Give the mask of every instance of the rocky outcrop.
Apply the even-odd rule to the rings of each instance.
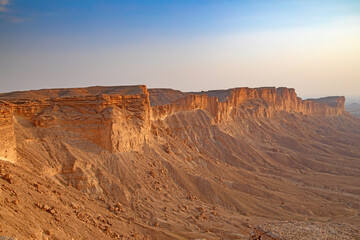
[[[347,113],[341,116],[344,98],[333,97],[314,100],[300,100],[293,89],[281,88],[244,88],[193,93],[186,93],[170,90],[148,90],[143,86],[126,87],[99,87],[79,89],[58,89],[0,94],[0,135],[0,154],[7,160],[16,147],[17,160],[15,164],[0,160],[0,228],[6,235],[26,239],[112,239],[116,238],[133,239],[246,239],[252,229],[252,239],[287,238],[306,239],[335,236],[336,239],[357,239],[359,222],[360,166],[360,121]],[[355,227],[329,226],[330,222],[347,222]],[[281,221],[298,221],[303,223],[270,223],[268,228],[263,223],[276,220]],[[314,226],[315,221],[327,224]],[[336,233],[345,229],[341,235]]]
[[[2,101],[0,101],[0,137],[1,135],[0,142],[0,160],[10,161],[12,162],[16,160],[16,144],[14,130],[14,124],[12,110],[11,106],[7,103]]]
[[[151,121],[162,119],[177,112],[201,109],[208,111],[213,117],[215,122],[221,122],[233,118],[240,117],[244,109],[255,117],[269,117],[278,111],[285,111],[310,115],[335,116],[343,113],[345,97],[332,97],[320,99],[303,100],[297,97],[294,89],[269,87],[265,88],[238,88],[195,93],[185,93],[169,89],[151,89],[149,93],[145,86],[127,86],[125,87],[98,87],[67,89],[56,89],[0,94],[1,104],[1,132],[5,136],[0,153],[3,158],[12,159],[15,155],[14,145],[15,140],[13,129],[13,116],[27,119],[35,126],[43,128],[59,128],[75,134],[74,137],[82,138],[94,143],[111,152],[120,152],[138,149],[148,138],[151,126]],[[151,107],[149,101],[153,102]]]
[[[344,111],[344,107],[345,97],[334,97],[318,99],[303,100],[297,96],[294,89],[269,87],[267,88],[241,88],[195,93],[189,94],[184,97],[167,104],[152,107],[151,112],[151,120],[162,119],[171,114],[182,111],[189,111],[197,109],[202,109],[206,110],[213,115],[216,122],[221,122],[237,115],[238,109],[243,108],[249,108],[243,104],[249,101],[258,102],[253,106],[258,106],[252,112],[254,116],[262,116],[269,117],[277,111],[284,111],[309,115],[332,116],[341,115]]]
[[[46,95],[37,95],[36,99],[28,98],[13,98],[6,97],[11,107],[12,114],[16,117],[20,117],[25,118],[36,126],[43,128],[49,128],[53,127],[62,129],[74,133],[76,137],[84,138],[112,152],[118,152],[131,150],[135,150],[146,140],[150,127],[150,113],[149,96],[145,86],[132,86],[121,88],[108,94],[101,92],[97,95],[93,95],[88,91],[78,96],[56,96],[59,94],[53,94],[54,97]]]
[[[297,97],[294,89],[282,88],[277,88],[276,93],[277,91],[277,100],[276,104],[278,108],[277,109],[286,111],[291,112],[297,112],[302,113],[305,115],[333,116],[336,116],[344,113],[345,98],[342,96],[328,97],[316,99],[301,100],[303,99]]]

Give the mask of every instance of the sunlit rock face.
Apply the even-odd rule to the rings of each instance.
[[[302,100],[296,96],[295,89],[281,88],[240,88],[194,93],[183,93],[178,91],[157,89],[149,90],[156,105],[151,107],[149,92],[145,86],[128,86],[126,87],[98,87],[71,89],[56,89],[9,93],[0,96],[3,101],[1,107],[1,130],[5,137],[1,156],[8,159],[16,158],[15,150],[13,151],[15,139],[13,132],[13,118],[19,117],[26,119],[34,125],[41,128],[61,128],[73,133],[77,137],[86,139],[98,145],[111,152],[120,152],[138,149],[148,138],[152,121],[162,119],[177,112],[201,109],[208,111],[213,117],[213,122],[222,122],[231,118],[240,117],[239,110],[245,108],[254,117],[270,117],[278,111],[294,112],[309,115],[334,116],[344,113],[344,97],[332,97],[309,100]]]
[[[0,101],[0,155],[0,159],[2,160],[14,162],[16,159],[16,143],[14,131],[14,122],[13,118],[12,109],[10,105],[8,103]]]
[[[294,89],[284,88],[276,88],[239,88],[196,93],[190,93],[174,100],[169,103],[165,101],[163,105],[156,101],[157,105],[152,107],[151,112],[151,120],[163,119],[167,116],[180,111],[189,111],[197,109],[202,109],[206,110],[213,115],[216,122],[226,121],[228,119],[235,116],[238,109],[245,107],[244,103],[248,101],[256,101],[261,104],[254,104],[253,115],[259,117],[270,117],[275,111],[284,111],[296,113],[301,113],[307,115],[332,116],[341,115],[344,111],[344,107],[345,97],[330,97],[318,99],[307,100],[303,100],[297,97]],[[155,92],[158,94],[161,89],[157,89]],[[163,90],[165,94],[169,90]]]
[[[359,161],[360,121],[344,111],[344,97],[337,97],[303,100],[297,97],[294,89],[282,88],[241,88],[188,93],[170,89],[148,89],[144,86],[123,86],[119,87],[97,87],[66,89],[53,89],[0,94],[0,215],[4,218],[0,225],[5,233],[25,239],[43,239],[44,233],[53,231],[54,239],[114,239],[123,235],[127,240],[136,235],[142,239],[194,239],[247,238],[251,230],[256,237],[266,236],[262,229],[253,227],[276,216],[279,226],[287,233],[311,221],[322,222],[332,231],[328,221],[343,221],[341,228],[355,236],[359,218],[356,214],[359,208],[360,176]],[[299,221],[284,225],[282,221]],[[53,230],[54,217],[58,228]],[[35,227],[34,221],[41,221]]]
[[[146,140],[150,127],[150,114],[149,95],[145,86],[132,86],[130,87],[124,87],[104,88],[98,87],[83,89],[74,89],[42,90],[27,92],[20,92],[6,95],[1,97],[6,101],[1,108],[3,122],[1,131],[5,131],[11,141],[6,142],[15,141],[10,133],[13,130],[13,117],[25,119],[34,125],[40,128],[60,128],[75,134],[74,137],[83,138],[98,145],[111,152],[119,152],[137,148]]]

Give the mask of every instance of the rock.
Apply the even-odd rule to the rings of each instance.
[[[37,203],[34,204],[36,207],[41,208],[44,206],[42,204],[37,202]]]
[[[201,206],[201,207],[196,208],[198,209],[198,211],[202,212],[201,213],[205,211],[205,208]]]
[[[70,205],[73,209],[78,209],[79,207],[79,205],[73,202],[71,202]]]
[[[121,203],[116,203],[115,205],[111,206],[109,206],[109,210],[113,212],[119,212],[123,210],[123,207]]]
[[[53,208],[50,209],[46,211],[53,215],[56,213],[55,209]]]
[[[53,215],[57,212],[56,211],[53,207],[51,207],[48,205],[47,204],[35,203],[35,206]]]
[[[45,231],[45,234],[48,235],[52,235],[54,233],[53,229],[49,229]]]
[[[156,174],[154,171],[150,171],[149,174],[151,176],[154,178],[156,178],[157,175]]]
[[[11,184],[14,183],[13,176],[12,174],[8,173],[4,175],[3,174],[2,178],[7,181]]]
[[[42,209],[46,210],[44,211],[49,211],[51,208],[49,205],[45,204],[42,206]]]
[[[162,119],[167,116],[180,111],[191,111],[197,109],[202,109],[206,110],[212,114],[216,122],[221,122],[231,118],[236,114],[233,110],[235,106],[238,106],[247,101],[256,99],[261,100],[268,104],[271,108],[262,107],[254,110],[253,115],[259,117],[268,117],[273,114],[274,110],[280,111],[297,112],[307,115],[336,116],[344,113],[344,109],[345,97],[331,97],[307,100],[302,100],[296,96],[295,89],[287,88],[237,88],[226,90],[213,91],[189,94],[185,94],[171,102],[161,105],[161,101],[157,101],[156,97],[160,95],[160,90],[157,89],[157,96],[151,96],[158,104],[151,109],[151,120]]]
[[[238,233],[247,233],[255,223],[274,217],[304,219],[335,219],[354,222],[359,219],[355,196],[359,189],[357,178],[359,170],[353,161],[360,153],[358,149],[360,123],[346,115],[338,117],[342,112],[343,97],[312,100],[300,100],[293,89],[281,88],[241,88],[193,93],[177,92],[176,96],[159,96],[164,92],[175,92],[167,90],[148,91],[145,86],[105,87],[42,90],[23,93],[0,94],[0,99],[6,98],[9,103],[0,108],[0,166],[0,177],[11,172],[21,184],[14,186],[7,183],[12,177],[0,182],[2,205],[1,213],[6,221],[0,228],[3,233],[19,232],[18,238],[38,238],[30,234],[40,233],[43,238],[55,238],[50,227],[56,227],[56,239],[67,239],[70,235],[77,239],[120,238],[113,230],[121,231],[127,240],[132,233],[139,232],[138,238],[168,239],[172,236],[204,237],[218,239],[222,237],[245,238]],[[273,237],[278,236],[275,228],[256,230],[254,237]],[[16,150],[21,158],[16,164],[8,163]],[[15,207],[15,193],[17,189],[22,208]],[[25,204],[30,201],[37,202],[34,209]],[[246,214],[250,218],[249,223],[243,223]],[[316,135],[317,131],[330,134]],[[16,218],[10,218],[8,214],[15,214]],[[280,204],[281,199],[286,200],[286,204]],[[152,96],[152,92],[158,92],[158,96]],[[158,104],[150,103],[150,97]],[[297,228],[290,228],[293,234]],[[316,186],[311,185],[316,178]],[[320,200],[326,200],[325,206]],[[327,146],[334,147],[328,151]],[[334,184],[336,179],[342,180]]]
[[[41,90],[26,92],[17,92],[13,98],[10,94],[0,99],[0,113],[6,114],[6,118],[0,118],[0,125],[7,124],[6,133],[9,138],[4,140],[4,146],[0,145],[0,157],[7,155],[10,157],[14,155],[11,149],[15,148],[13,117],[14,114],[21,116],[29,120],[36,126],[42,128],[47,128],[53,126],[59,126],[73,132],[111,152],[122,152],[139,148],[147,138],[150,132],[150,113],[149,94],[145,85],[127,86],[113,87],[106,89],[108,94],[102,94],[103,88],[99,88],[96,95],[94,89],[84,88],[66,89],[69,93],[66,97],[61,96],[61,90]],[[126,122],[133,127],[124,126],[122,122]],[[1,102],[2,99],[6,99],[6,103]],[[31,98],[33,92],[36,96]]]
[[[165,152],[167,153],[171,153],[171,148],[169,144],[167,142],[163,147]]]

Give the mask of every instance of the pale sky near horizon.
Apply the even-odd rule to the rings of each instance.
[[[170,88],[186,91],[195,91],[241,87],[283,86],[295,88],[300,97],[318,97],[334,95],[344,95],[348,97],[360,96],[360,1],[353,0],[301,1],[166,1],[142,1],[52,0],[0,0],[0,92],[46,88],[125,85],[144,84],[149,88]]]

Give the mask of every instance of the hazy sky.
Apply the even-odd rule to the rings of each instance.
[[[0,0],[0,92],[20,90],[61,87],[79,87],[95,85],[122,85],[145,84],[149,87],[165,87],[188,91],[194,91],[238,87],[283,86],[295,88],[301,97],[316,97],[332,95],[360,96],[360,0],[343,0],[261,1],[208,1],[204,0],[194,1],[165,1],[109,0],[103,1],[85,0]]]

